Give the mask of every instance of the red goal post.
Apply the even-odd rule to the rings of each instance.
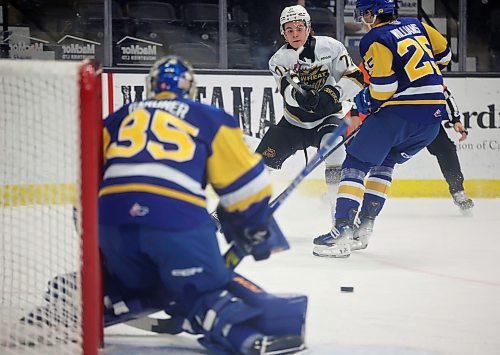
[[[98,246],[97,197],[102,149],[102,128],[101,69],[91,61],[77,62],[15,60],[0,60],[0,354],[97,354],[103,334],[101,276]]]

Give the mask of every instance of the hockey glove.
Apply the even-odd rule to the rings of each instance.
[[[307,111],[314,111],[318,104],[320,99],[318,94],[316,90],[315,90],[310,86],[304,83],[297,83],[302,89],[302,93],[294,89],[293,89],[292,93],[294,98],[298,103],[299,107]]]
[[[342,105],[340,101],[339,102],[340,95],[339,91],[331,85],[325,85],[319,93],[319,102],[316,111],[324,116],[336,113],[342,110]]]
[[[358,111],[364,114],[369,114],[371,110],[371,97],[370,93],[369,88],[370,87],[366,86],[355,96],[354,100]]]
[[[270,254],[270,250],[266,247],[262,248],[270,235],[269,230],[267,225],[246,227],[241,227],[227,211],[223,207],[218,206],[217,211],[225,238],[228,243],[234,242],[245,255],[253,254],[255,260],[260,260],[268,258]]]

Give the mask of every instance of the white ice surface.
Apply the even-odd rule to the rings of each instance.
[[[396,354],[406,355],[439,354],[466,355],[477,354],[486,355],[500,354],[500,199],[476,199],[473,217],[463,217],[450,199],[389,199],[375,226],[375,231],[367,250],[354,252],[349,259],[316,258],[311,254],[312,239],[329,229],[329,207],[318,198],[306,197],[299,192],[292,195],[277,212],[277,220],[290,241],[291,249],[263,262],[244,260],[238,268],[239,272],[270,292],[294,292],[307,294],[309,298],[306,333],[308,354],[368,354],[379,355]],[[189,335],[165,336],[150,335],[123,324],[106,329],[104,354],[189,354],[202,352],[181,350],[185,346],[197,346]],[[354,293],[340,292],[340,286],[354,286]]]

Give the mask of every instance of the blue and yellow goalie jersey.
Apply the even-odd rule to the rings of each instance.
[[[209,182],[219,196],[221,205],[229,212],[238,215],[242,221],[250,220],[249,216],[254,210],[266,211],[257,207],[261,204],[267,205],[272,192],[267,173],[259,155],[252,153],[246,145],[236,119],[221,110],[187,99],[176,98],[168,100],[148,100],[126,105],[104,120],[104,163],[103,178],[99,193],[99,223],[116,225],[141,224],[176,231],[194,228],[209,220],[205,187]],[[261,216],[251,216],[258,221]]]
[[[363,63],[370,76],[370,92],[372,99],[371,105],[374,112],[380,109],[392,111],[402,117],[424,123],[432,123],[447,118],[446,104],[443,92],[443,79],[440,69],[449,64],[451,53],[446,40],[438,31],[414,18],[401,18],[394,21],[379,24],[370,30],[362,39],[360,43],[360,53],[363,59]]]

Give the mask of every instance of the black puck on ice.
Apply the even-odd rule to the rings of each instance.
[[[341,286],[340,289],[341,292],[352,292],[354,291],[354,287],[348,286]]]

